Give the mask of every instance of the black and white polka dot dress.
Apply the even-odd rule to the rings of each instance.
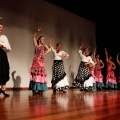
[[[94,64],[94,63],[89,55],[87,58],[85,55],[83,55],[81,50],[79,50],[80,55],[81,59],[81,60],[77,74],[75,80],[74,79],[73,85],[81,88],[88,87],[92,85],[93,85],[93,78],[91,73],[89,69],[89,66],[84,64],[85,63],[89,61],[93,64]]]
[[[84,65],[84,62],[80,62],[79,68],[75,79],[73,83],[73,84],[78,87],[82,87],[85,85],[83,85],[86,80],[87,80],[92,76],[90,72],[89,67]]]
[[[52,80],[51,81],[53,90],[55,87],[57,91],[58,89],[59,91],[68,89],[69,87],[68,78],[67,80],[67,75],[66,75],[64,66],[63,61],[60,56],[63,54],[65,54],[65,52],[63,51],[58,52],[60,53],[56,53],[56,50],[52,48],[52,51],[54,55],[54,60],[52,68]]]

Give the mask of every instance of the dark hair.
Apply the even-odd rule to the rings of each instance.
[[[1,22],[0,25],[4,26],[3,25]]]
[[[60,44],[62,43],[58,43],[57,42],[56,47]]]
[[[38,46],[39,44],[40,39],[44,36],[40,36],[37,41]]]
[[[91,56],[93,53],[91,52],[87,55]]]
[[[98,54],[95,54],[95,57],[99,55],[100,58],[100,54],[96,53]]]

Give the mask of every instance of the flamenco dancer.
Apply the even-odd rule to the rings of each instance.
[[[96,63],[95,55],[96,53],[96,49],[95,47],[94,52],[90,52],[89,55],[90,57],[91,55],[91,57],[94,62],[94,64],[90,63],[92,64],[89,64],[89,69],[92,75],[93,79],[93,84],[92,82],[93,86],[93,88],[91,85],[90,90],[95,89],[96,89],[96,77],[94,73],[94,71]]]
[[[80,87],[80,91],[85,91],[83,90],[88,91],[90,91],[91,87],[92,87],[93,87],[93,83],[94,79],[92,76],[91,71],[90,73],[89,66],[90,64],[94,64],[94,62],[93,62],[91,57],[89,56],[88,55],[88,48],[84,48],[82,52],[82,47],[84,46],[83,42],[81,46],[80,44],[79,51],[79,52],[81,60],[78,71],[77,75],[73,83],[74,86]],[[92,82],[92,86],[91,85]]]
[[[49,48],[50,46],[52,53],[53,51],[54,59],[52,69],[52,80],[51,80],[53,92],[59,91],[62,92],[66,92],[65,89],[66,91],[69,87],[69,85],[67,77],[64,66],[63,61],[63,59],[68,58],[69,55],[65,52],[62,50],[62,45],[61,43],[57,43],[56,45],[56,49],[54,49],[51,45],[51,41],[53,36],[51,36],[51,39],[49,41]]]
[[[41,28],[39,28],[38,27],[37,32],[34,33],[33,37],[33,41],[35,48],[34,56],[32,65],[29,71],[30,73],[30,79],[29,90],[33,90],[32,91],[34,95],[37,94],[42,94],[44,90],[45,91],[47,91],[48,90],[47,85],[47,81],[46,77],[47,75],[45,67],[45,63],[44,56],[46,56],[50,51],[49,47],[46,45],[44,45],[45,38],[43,37],[45,36],[40,36],[37,41],[36,38],[37,34],[41,31]]]
[[[104,64],[102,60],[101,61],[100,56],[101,55],[97,54],[96,53],[95,58],[96,63],[94,71],[96,84],[96,88],[102,90],[105,86],[103,82],[103,79],[102,68],[104,68]]]
[[[0,22],[0,84],[1,88],[0,91],[0,95],[2,93],[5,97],[9,97],[10,95],[6,93],[6,84],[9,80],[10,79],[9,74],[9,72],[10,68],[8,59],[7,54],[7,53],[11,51],[11,47],[9,43],[8,38],[4,35],[2,34],[3,28],[3,26]],[[3,18],[1,17],[0,17],[1,20]]]
[[[106,83],[106,88],[118,89],[116,88],[118,88],[116,80],[116,77],[114,71],[116,67],[116,66],[112,60],[112,56],[110,55],[108,58],[107,48],[105,48],[106,59],[107,65],[107,70]]]

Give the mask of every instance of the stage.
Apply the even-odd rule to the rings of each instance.
[[[32,95],[32,92],[28,90],[10,90],[6,92],[10,94],[10,97],[6,97],[6,98],[2,95],[0,95],[0,120],[119,120],[120,118],[120,90],[103,90],[88,92],[82,92],[78,90],[80,89],[71,89],[66,92],[67,93],[56,92],[58,93],[53,93],[51,89],[43,93],[43,95]]]

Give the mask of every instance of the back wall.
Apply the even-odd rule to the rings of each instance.
[[[32,37],[34,33],[37,29],[39,27],[43,28],[42,29],[38,36],[43,35],[45,38],[45,44],[48,44],[48,41],[50,37],[50,35],[54,35],[52,42],[54,49],[57,42],[61,42],[63,47],[62,46],[63,50],[69,54],[69,58],[64,60],[65,70],[67,74],[69,83],[71,84],[77,73],[78,67],[79,67],[80,59],[78,52],[78,49],[80,45],[80,42],[84,42],[86,46],[85,47],[91,46],[90,51],[93,51],[96,45],[96,24],[90,21],[65,10],[50,3],[43,0],[14,0],[8,1],[10,0],[3,0],[5,1],[1,1],[0,14],[4,19],[0,21],[4,26],[3,34],[7,36],[9,41],[11,45],[11,49],[12,49],[10,53],[8,53],[8,57],[10,65],[10,79],[8,83],[7,84],[7,88],[25,88],[29,86],[29,81],[30,77],[29,70],[32,64],[33,57],[34,53],[34,47]],[[51,87],[52,69],[53,59],[53,55],[51,51],[46,57],[45,55],[45,66],[47,73],[48,87]]]

